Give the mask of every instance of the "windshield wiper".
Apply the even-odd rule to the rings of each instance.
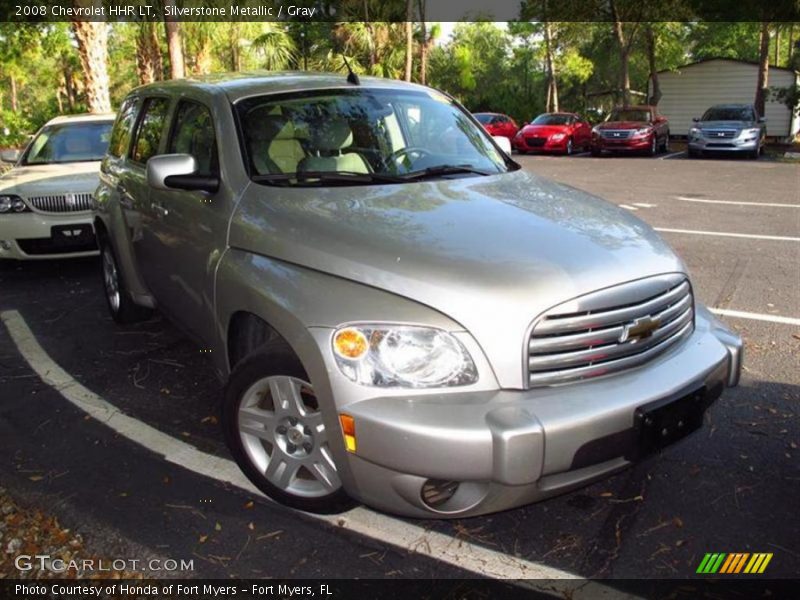
[[[323,184],[346,185],[353,185],[379,183],[402,183],[406,181],[404,178],[394,175],[378,173],[361,173],[345,171],[303,171],[294,173],[279,173],[256,175],[252,177],[253,182],[280,185],[289,185],[310,186]]]
[[[475,174],[483,176],[488,176],[493,174],[469,165],[440,165],[431,167],[418,171],[408,173],[402,176],[406,180],[419,180],[441,176],[463,174]]]

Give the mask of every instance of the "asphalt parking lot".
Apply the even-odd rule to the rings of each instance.
[[[708,413],[706,427],[682,442],[609,479],[561,497],[500,514],[458,521],[408,521],[361,509],[321,520],[276,506],[238,482],[222,440],[217,410],[221,389],[200,349],[162,318],[123,328],[115,326],[105,311],[97,260],[0,264],[0,309],[5,327],[0,327],[0,484],[27,501],[50,509],[66,524],[96,538],[112,554],[195,558],[193,577],[399,577],[436,578],[492,576],[544,578],[574,576],[609,578],[692,577],[705,552],[771,552],[770,576],[795,578],[800,569],[800,342],[800,167],[768,160],[688,160],[669,155],[661,158],[515,157],[528,170],[590,192],[622,206],[659,230],[685,261],[699,298],[745,338],[745,370],[740,387],[727,391]]]

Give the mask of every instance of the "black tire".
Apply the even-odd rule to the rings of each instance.
[[[127,324],[149,320],[153,314],[152,309],[138,305],[134,303],[119,270],[119,263],[113,246],[105,235],[98,235],[98,242],[101,258],[101,273],[104,285],[104,294],[109,312],[113,320],[119,324]],[[116,300],[114,300],[112,285],[116,285]],[[112,278],[116,283],[112,284]]]
[[[591,156],[595,157],[599,157],[602,155],[602,151],[599,148],[593,147],[591,149]]]
[[[687,151],[687,154],[689,158],[700,158],[702,155],[700,151],[689,148]]]
[[[309,382],[308,377],[301,363],[283,341],[280,340],[269,342],[239,362],[233,370],[226,388],[222,416],[222,421],[226,443],[238,465],[251,482],[273,500],[290,507],[309,512],[325,514],[338,513],[348,510],[356,504],[346,493],[341,486],[333,493],[311,497],[288,492],[269,481],[264,473],[257,468],[244,446],[239,424],[239,413],[240,407],[248,391],[259,381],[269,377],[282,376]],[[272,448],[271,461],[278,449],[276,443]]]
[[[661,151],[665,154],[670,152],[669,142],[670,138],[669,137],[669,133],[668,131],[663,140],[663,145],[662,143]]]

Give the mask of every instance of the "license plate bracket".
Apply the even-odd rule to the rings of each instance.
[[[637,408],[634,415],[634,426],[637,441],[636,448],[637,458],[652,454],[677,441],[700,428],[703,422],[705,411],[708,405],[707,390],[704,386],[676,399],[660,400]]]
[[[60,247],[83,246],[94,241],[94,231],[91,224],[76,224],[74,225],[59,225],[51,227],[51,240]]]

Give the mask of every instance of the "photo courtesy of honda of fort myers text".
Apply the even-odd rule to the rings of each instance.
[[[796,598],[800,565],[799,495],[800,191],[800,7],[797,2],[554,0],[359,0],[321,1],[41,0],[0,6],[0,511],[0,598],[676,598]]]

